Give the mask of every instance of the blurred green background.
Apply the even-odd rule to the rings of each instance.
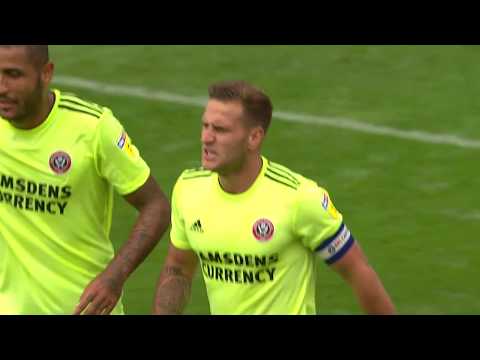
[[[476,140],[480,138],[480,128],[477,124],[480,117],[480,46],[151,46],[74,46],[51,46],[51,56],[56,65],[56,75],[75,77],[106,84],[138,87],[191,97],[206,97],[208,84],[217,80],[244,79],[262,88],[270,95],[276,110],[332,118],[346,118],[367,124],[450,135]],[[281,121],[275,118],[263,149],[266,156],[314,180],[329,190],[337,208],[343,213],[347,224],[359,241],[402,314],[471,314],[480,312],[480,284],[477,280],[480,267],[478,238],[480,219],[476,162],[479,148],[420,142],[332,127]],[[61,81],[54,86],[111,108],[127,130],[168,196],[176,179],[183,169],[199,165],[201,107],[103,92],[65,84]],[[127,314],[151,314],[155,286],[164,258],[168,241],[166,235],[155,250],[132,276],[126,285],[124,300]],[[323,263],[318,264],[318,314],[361,314],[360,309],[349,287]],[[117,195],[111,236],[117,248],[125,241],[136,216],[133,209]],[[187,314],[208,314],[209,310],[202,277],[198,271]]]

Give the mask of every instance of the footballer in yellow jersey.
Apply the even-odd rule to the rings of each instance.
[[[53,68],[41,47],[24,46],[6,47],[0,48],[0,303],[0,314],[120,314],[124,312],[121,299],[123,284],[129,275],[159,239],[158,235],[168,227],[169,206],[150,174],[150,170],[122,126],[109,109],[56,89],[50,91],[47,87]],[[115,190],[141,211],[135,228],[150,234],[150,240],[134,231],[115,259],[113,246],[109,237]],[[145,223],[155,219],[152,229],[145,229]],[[41,64],[36,63],[44,54]]]
[[[190,170],[183,173],[176,185],[173,196],[173,216],[171,236],[172,244],[179,249],[192,250],[197,254],[205,281],[212,314],[261,314],[265,313],[286,314],[315,314],[315,251],[329,263],[336,262],[352,245],[354,240],[325,190],[319,187],[313,182],[263,157],[260,174],[248,190],[239,194],[231,194],[224,191],[219,183],[218,174],[212,172]]]
[[[177,181],[172,194],[172,217],[171,242],[157,288],[154,312],[158,314],[181,313],[188,301],[191,282],[196,269],[200,268],[205,281],[211,314],[316,314],[315,297],[316,289],[315,266],[318,259],[322,259],[342,275],[353,288],[362,307],[367,313],[390,314],[394,312],[393,304],[376,274],[369,265],[340,213],[335,208],[328,192],[313,181],[279,164],[270,161],[260,154],[261,145],[271,119],[272,107],[269,98],[259,90],[244,82],[225,82],[212,85],[209,89],[210,96],[202,121],[202,168],[184,171]]]

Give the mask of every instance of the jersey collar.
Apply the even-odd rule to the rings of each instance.
[[[55,98],[54,103],[46,119],[38,126],[34,128],[30,129],[19,129],[12,126],[13,130],[17,133],[19,134],[30,135],[38,134],[39,133],[50,126],[54,119],[56,114],[60,98],[61,95],[59,90],[55,89],[52,90]]]
[[[235,194],[229,193],[223,190],[220,184],[219,176],[216,172],[214,178],[214,186],[216,187],[217,191],[220,195],[226,199],[238,200],[250,197],[256,190],[263,179],[268,163],[268,159],[261,155],[262,163],[262,167],[260,172],[255,180],[251,186],[245,191],[241,193]]]

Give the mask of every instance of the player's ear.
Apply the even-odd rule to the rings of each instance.
[[[263,141],[265,134],[265,133],[264,129],[260,126],[254,126],[250,131],[249,137],[248,140],[248,146],[249,150],[254,150],[259,149]]]
[[[47,85],[51,82],[53,76],[54,68],[54,64],[51,62],[49,62],[43,66],[41,70],[41,78],[43,83]]]

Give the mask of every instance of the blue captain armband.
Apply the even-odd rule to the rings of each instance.
[[[330,265],[334,263],[343,257],[355,242],[353,236],[346,226],[343,222],[338,231],[332,236],[323,242],[315,251],[326,263]]]

